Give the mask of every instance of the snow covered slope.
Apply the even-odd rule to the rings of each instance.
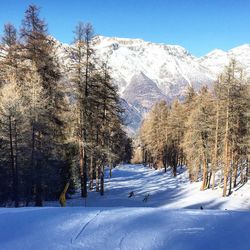
[[[250,224],[250,212],[215,211],[187,210],[167,210],[163,208],[116,208],[112,209],[100,208],[81,208],[48,208],[0,209],[0,249],[7,250],[44,250],[48,249],[55,250],[74,250],[78,249],[91,250],[137,250],[141,249],[160,250],[192,250],[196,249],[211,250],[217,249],[226,250],[249,250],[250,240],[249,236]]]
[[[123,110],[122,119],[123,117],[124,124],[129,135],[133,135],[140,125],[142,118],[142,116],[140,112],[132,105],[128,103],[125,99],[121,98],[120,99],[120,103]]]
[[[45,204],[54,207],[34,208],[0,208],[0,249],[9,250],[29,250],[34,249],[41,250],[48,249],[59,250],[87,249],[104,250],[108,249],[131,250],[141,249],[160,250],[192,250],[196,249],[211,250],[217,249],[226,250],[249,250],[250,242],[249,234],[250,226],[250,187],[249,183],[240,188],[235,189],[230,197],[221,197],[222,189],[213,190],[199,191],[200,183],[189,184],[188,179],[188,173],[183,169],[178,169],[178,176],[174,178],[170,170],[165,173],[144,167],[140,165],[121,165],[113,170],[113,177],[109,179],[107,170],[105,181],[105,195],[101,197],[94,191],[89,194],[86,203],[87,207],[84,207],[84,201],[78,194],[70,200],[67,200],[67,208],[58,207],[58,201]],[[128,193],[133,191],[135,195],[128,199]],[[147,202],[143,202],[144,197],[149,194]],[[199,209],[202,205],[203,210]]]
[[[222,197],[222,188],[216,188],[216,190],[210,190],[200,191],[201,182],[194,183],[190,183],[188,176],[188,172],[184,169],[178,169],[178,176],[174,178],[170,169],[165,173],[161,170],[157,170],[146,168],[142,165],[121,165],[113,170],[112,178],[110,179],[107,170],[105,181],[105,195],[102,197],[94,191],[89,193],[87,200],[87,206],[96,207],[115,207],[119,206],[128,207],[162,207],[170,209],[179,209],[186,208],[200,209],[201,205],[204,209],[237,210],[246,210],[250,211],[250,182],[241,187],[237,186],[233,191],[232,195],[228,197]],[[77,194],[67,201],[67,206],[83,206],[84,202],[80,196]],[[45,206],[59,206],[59,202],[48,202]],[[135,195],[128,199],[128,193],[133,191]],[[149,194],[148,202],[143,202],[144,197]]]

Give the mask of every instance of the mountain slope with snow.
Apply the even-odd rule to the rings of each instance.
[[[245,72],[249,77],[250,75],[250,44],[244,44],[244,45],[236,47],[226,52],[227,51],[217,50],[219,49],[214,50],[203,57],[199,58],[198,61],[200,64],[210,70],[214,76],[215,77],[217,77],[223,70],[225,66],[229,63],[230,59],[235,59],[245,71]]]
[[[206,68],[199,64],[195,57],[190,54],[187,50],[180,46],[176,45],[157,44],[138,39],[110,38],[109,37],[97,36],[94,41],[97,54],[102,58],[107,58],[112,69],[112,76],[120,88],[120,92],[123,93],[128,86],[133,76],[142,73],[156,83],[157,87],[163,91],[163,92],[169,99],[183,95],[187,85],[191,84],[198,87],[202,84],[210,84],[214,79],[210,71]]]
[[[145,41],[141,39],[133,39],[112,37],[96,36],[93,40],[93,46],[96,52],[96,56],[102,60],[107,61],[110,68],[113,81],[118,87],[120,95],[128,102],[124,107],[131,107],[126,114],[130,113],[138,118],[143,116],[155,102],[163,99],[171,101],[175,98],[182,98],[185,94],[187,87],[191,84],[197,91],[204,85],[211,86],[228,63],[231,58],[236,59],[245,70],[248,76],[250,76],[250,44],[246,44],[232,49],[228,51],[224,51],[217,49],[212,51],[203,57],[199,58],[192,55],[184,48],[178,45],[159,44]],[[62,65],[62,69],[66,82],[68,71],[67,66],[69,66],[71,49],[73,45],[62,43],[51,37],[57,46],[57,54]],[[140,121],[132,124],[129,129],[134,131],[139,127]],[[131,117],[128,117],[127,121],[131,121]]]
[[[134,75],[130,81],[130,82],[124,91],[122,95],[122,96],[125,100],[136,108],[141,114],[148,112],[151,108],[153,103],[154,103],[160,100],[164,100],[167,101],[167,96],[158,88],[157,84],[147,77],[144,73],[140,72],[138,75]]]
[[[231,58],[235,58],[242,66],[250,77],[250,45],[246,44],[230,50],[228,52],[217,49],[200,58],[193,56],[183,47],[176,45],[159,44],[145,41],[141,39],[132,39],[112,37],[96,36],[93,41],[93,45],[97,55],[101,60],[108,61],[113,81],[119,88],[119,93],[128,103],[127,107],[130,105],[138,113],[137,117],[144,115],[156,101],[163,100],[171,101],[175,98],[182,98],[185,94],[187,88],[190,84],[197,90],[206,85],[211,86],[228,63]],[[70,52],[70,46],[66,44],[62,44],[58,43],[58,54],[62,63],[67,64],[68,60],[66,54]],[[134,123],[129,129],[136,130],[136,127]],[[139,125],[140,121],[135,123]]]
[[[0,249],[9,250],[16,249],[20,250],[41,249],[65,250],[82,249],[90,250],[115,249],[130,249],[185,250],[202,249],[206,250],[219,249],[233,250],[235,249],[248,250],[250,243],[249,233],[250,227],[250,189],[249,182],[242,187],[240,186],[235,189],[230,197],[221,197],[222,189],[199,191],[200,183],[189,183],[188,172],[183,168],[179,168],[177,177],[173,177],[170,170],[165,173],[161,170],[156,170],[137,165],[122,165],[113,169],[112,179],[108,177],[108,169],[105,175],[105,196],[91,190],[85,203],[79,193],[67,200],[67,207],[61,208],[58,202],[47,202],[46,205],[54,207],[34,208],[0,208]],[[129,198],[128,194],[133,191],[135,195]],[[148,200],[143,201],[149,193]]]

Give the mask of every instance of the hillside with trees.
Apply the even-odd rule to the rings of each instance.
[[[250,88],[249,81],[246,77],[244,71],[235,60],[232,60],[219,77],[212,90],[204,86],[197,94],[192,87],[189,88],[183,102],[176,100],[171,104],[164,102],[156,103],[142,124],[139,137],[142,154],[142,160],[144,164],[157,169],[171,167],[173,172],[173,176],[176,176],[177,167],[186,166],[189,172],[189,177],[191,182],[202,180],[201,191],[210,188],[214,189],[217,186],[223,186],[223,196],[230,195],[233,187],[244,184],[248,180],[250,172],[249,167],[250,139]]]
[[[131,142],[125,133],[122,118],[122,110],[116,88],[111,81],[108,62],[99,60],[96,56],[91,44],[94,33],[93,27],[88,23],[80,23],[76,25],[73,38],[74,46],[70,54],[71,59],[66,72],[59,62],[56,52],[55,42],[49,35],[46,22],[39,15],[39,8],[34,5],[30,5],[25,13],[20,30],[17,30],[11,23],[5,24],[0,50],[0,170],[0,205],[6,205],[14,202],[15,207],[32,204],[36,206],[42,206],[44,200],[50,200],[57,199],[68,182],[72,193],[80,186],[82,196],[86,197],[89,189],[95,188],[102,196],[104,192],[104,166],[108,166],[111,170],[117,163],[129,161]],[[64,77],[70,73],[70,79]]]

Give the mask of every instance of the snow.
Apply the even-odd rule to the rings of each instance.
[[[2,228],[0,236],[0,249],[10,250],[15,249],[24,250],[35,249],[127,249],[171,249],[175,250],[180,249],[242,249],[240,250],[249,249],[250,242],[248,233],[250,228],[250,212],[216,211],[208,210],[204,211],[192,210],[167,210],[163,208],[115,208],[111,209],[103,208],[57,208],[27,209],[2,209],[0,216],[0,228]]]
[[[209,53],[205,56],[201,58],[198,59],[201,65],[202,65],[210,70],[214,75],[214,76],[218,76],[223,71],[225,66],[228,65],[229,61],[232,59],[236,59],[237,61],[243,69],[245,69],[246,73],[249,78],[250,74],[250,61],[249,57],[250,53],[250,44],[244,44],[242,45],[234,48],[228,51],[224,51],[217,49],[214,50]]]
[[[48,202],[44,208],[0,208],[0,249],[23,249],[27,250],[32,249],[116,249],[188,249],[228,249],[249,249],[250,240],[249,236],[250,222],[250,187],[249,183],[235,190],[230,197],[222,198],[220,188],[213,190],[199,191],[200,183],[189,184],[186,169],[180,169],[177,178],[173,177],[171,171],[164,173],[160,170],[156,171],[139,165],[121,165],[113,170],[113,175],[111,179],[106,175],[105,181],[106,189],[105,195],[101,197],[94,191],[90,193],[86,203],[87,207],[84,207],[84,201],[77,195],[66,202],[68,206],[64,208],[58,207],[58,202]],[[149,193],[149,198],[147,202],[143,202],[143,198]],[[128,199],[128,194],[133,191],[135,195]],[[201,211],[200,206],[205,208]]]
[[[112,178],[108,178],[108,170],[106,174],[105,185],[105,194],[102,198],[97,192],[90,192],[86,202],[88,207],[162,207],[170,209],[179,209],[186,208],[199,209],[202,205],[204,209],[237,210],[250,210],[250,182],[241,187],[240,185],[234,189],[232,195],[228,197],[222,197],[222,188],[218,187],[214,190],[208,189],[210,190],[200,191],[201,183],[202,182],[190,183],[188,179],[188,173],[184,168],[178,170],[179,172],[176,178],[174,178],[170,169],[166,173],[162,170],[156,170],[144,167],[143,165],[121,165],[112,170]],[[78,193],[71,199],[67,200],[67,206],[83,206],[84,202]],[[47,206],[59,206],[59,202],[48,202]],[[144,197],[149,193],[149,198],[147,202],[143,202]],[[133,191],[135,195],[128,199],[128,194]]]

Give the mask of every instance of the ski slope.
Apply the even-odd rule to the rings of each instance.
[[[176,178],[174,178],[170,169],[166,173],[162,170],[157,170],[146,168],[142,165],[122,165],[113,169],[112,178],[108,178],[108,172],[107,170],[105,181],[105,195],[102,197],[94,191],[90,193],[86,201],[87,207],[162,207],[170,209],[178,209],[185,208],[200,209],[201,205],[204,209],[239,210],[250,210],[250,182],[241,187],[239,186],[235,189],[230,197],[222,197],[222,188],[216,187],[216,190],[212,190],[200,191],[201,182],[194,183],[190,183],[188,177],[188,172],[183,169],[178,169],[178,174]],[[77,194],[67,201],[67,206],[85,206],[85,201]],[[59,206],[59,202],[47,202],[46,206]],[[148,202],[143,202],[144,197],[149,194]],[[127,197],[130,192],[134,192],[134,196],[130,198]]]
[[[184,169],[180,169],[177,178],[172,177],[171,170],[166,173],[146,168],[140,165],[124,165],[114,169],[112,179],[106,178],[106,193],[102,198],[95,192],[91,192],[86,201],[87,208],[84,202],[77,194],[66,202],[68,206],[64,208],[58,207],[58,202],[48,202],[44,208],[0,208],[0,249],[6,250],[53,249],[58,250],[85,249],[106,250],[119,249],[123,250],[144,249],[168,249],[172,250],[207,249],[224,249],[229,250],[233,249],[250,250],[250,241],[249,232],[250,228],[249,183],[237,190],[230,197],[222,198],[220,188],[214,191],[208,190],[203,192],[199,191],[200,183],[189,184],[187,177],[187,173]],[[135,195],[128,199],[128,193],[133,191]],[[147,202],[143,202],[144,197],[149,194]]]
[[[50,208],[45,208],[0,209],[0,249],[6,250],[53,249],[57,250],[85,249],[106,250],[119,249],[123,250],[144,249],[166,249],[175,250],[204,249],[249,250],[250,242],[249,232],[250,226],[250,212],[206,210],[168,210],[164,208],[86,208],[82,207],[60,208]]]

